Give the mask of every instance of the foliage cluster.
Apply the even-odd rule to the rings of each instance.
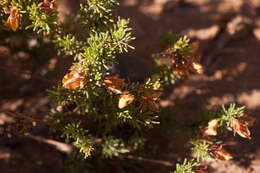
[[[200,172],[205,173],[209,172],[206,169],[207,166],[203,165],[202,161],[209,159],[222,160],[229,160],[233,158],[231,154],[224,149],[225,144],[217,137],[229,131],[233,131],[235,137],[236,133],[237,134],[244,138],[251,139],[250,132],[248,128],[254,124],[255,119],[244,112],[245,107],[237,107],[233,102],[227,109],[223,104],[221,111],[220,111],[210,117],[216,117],[209,121],[207,126],[201,125],[194,138],[192,138],[191,143],[193,145],[192,149],[194,158],[189,161],[184,160],[183,164],[178,164],[176,170],[174,173],[182,172],[193,173]]]

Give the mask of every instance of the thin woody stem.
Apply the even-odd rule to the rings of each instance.
[[[137,157],[132,155],[120,155],[123,157],[129,159],[141,161],[147,162],[155,164],[160,164],[165,166],[169,166],[169,167],[173,166],[173,163],[167,161],[159,160],[145,158],[141,157]]]
[[[28,137],[39,142],[48,144],[49,145],[55,146],[56,149],[62,152],[69,154],[71,153],[73,149],[73,145],[68,144],[58,141],[52,139],[48,139],[40,136],[37,136],[30,134],[25,137]]]
[[[52,126],[54,125],[48,122],[42,121],[44,120],[37,119],[21,113],[15,112],[17,113],[15,113],[8,111],[0,111],[1,112],[2,112],[10,116],[17,118],[19,118],[35,122],[46,125],[47,126],[53,127]]]

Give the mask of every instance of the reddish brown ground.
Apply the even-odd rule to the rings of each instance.
[[[179,83],[172,89],[168,89],[169,94],[161,102],[162,106],[173,110],[173,115],[180,117],[184,120],[188,120],[200,114],[202,108],[214,109],[222,104],[233,102],[247,106],[247,110],[258,119],[260,119],[260,73],[259,69],[260,63],[259,57],[260,53],[260,0],[138,0],[123,0],[117,14],[130,19],[136,39],[133,43],[136,49],[128,54],[130,60],[124,63],[128,66],[131,77],[136,78],[143,76],[152,69],[152,61],[150,55],[158,50],[158,40],[169,30],[179,34],[185,34],[200,42],[200,50],[206,70],[204,75],[194,75],[188,80]],[[0,170],[7,172],[21,172],[17,169],[23,169],[23,172],[52,172],[54,165],[60,168],[64,166],[61,158],[64,156],[51,147],[25,138],[6,144],[6,139],[0,137]],[[0,83],[0,91],[1,95],[0,108],[21,112],[38,117],[44,116],[49,110],[48,101],[43,90],[51,86],[44,81],[36,79],[30,80],[11,75],[10,70],[1,70]],[[234,160],[226,162],[210,162],[210,172],[222,173],[226,172],[239,173],[260,173],[260,127],[258,122],[252,129],[252,141],[230,135],[226,136],[227,149],[233,154]],[[161,145],[160,153],[156,159],[163,160],[174,164],[182,160],[189,150],[188,138],[173,131],[157,139]],[[223,41],[220,35],[228,22],[239,15],[247,16],[251,22],[246,31],[236,36],[227,35],[229,41]],[[2,45],[0,63],[4,66],[15,66],[23,69],[23,64],[9,58],[11,53]],[[169,172],[171,167],[148,163],[147,166],[153,168],[152,172]],[[75,3],[70,1],[61,4],[63,12],[75,7]],[[0,125],[15,121],[4,114],[0,114]],[[206,58],[214,51],[218,53],[209,65]],[[44,135],[49,135],[42,126],[37,133]],[[219,49],[212,45],[224,42],[224,46]],[[44,68],[48,68],[52,61],[48,61]]]

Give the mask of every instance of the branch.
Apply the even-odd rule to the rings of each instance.
[[[0,111],[1,112],[2,112],[10,116],[17,118],[25,119],[30,121],[35,122],[46,125],[51,127],[53,126],[50,122],[46,122],[42,120],[34,118],[24,114],[16,112],[17,113],[15,113],[8,111],[2,110],[4,111]]]
[[[173,165],[173,163],[167,161],[159,160],[145,158],[141,157],[137,157],[132,155],[121,155],[125,158],[135,160],[141,161],[148,162],[155,164],[160,164],[166,166],[172,167]]]
[[[45,143],[50,145],[55,146],[56,149],[62,152],[69,154],[72,152],[73,148],[73,146],[72,145],[57,141],[56,140],[48,139],[38,136],[35,136],[30,134],[26,136],[28,137],[42,143]]]

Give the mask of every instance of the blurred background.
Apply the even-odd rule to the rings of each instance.
[[[184,157],[190,154],[189,138],[176,130],[174,122],[186,122],[199,116],[204,109],[216,109],[222,104],[227,104],[231,102],[235,102],[240,105],[245,105],[250,114],[260,120],[260,19],[260,0],[120,0],[121,5],[116,9],[116,13],[124,18],[131,18],[130,23],[136,40],[131,43],[136,49],[118,57],[123,57],[118,68],[124,76],[128,76],[134,80],[143,80],[153,68],[153,61],[150,55],[159,51],[159,44],[162,37],[169,31],[181,35],[186,35],[193,40],[199,40],[199,52],[202,57],[202,63],[205,69],[205,75],[193,75],[187,80],[179,82],[174,86],[166,89],[166,94],[160,103],[162,107],[168,110],[174,117],[174,121],[168,121],[168,126],[166,130],[158,134],[155,128],[152,133],[158,135],[151,140],[157,147],[157,151],[150,161],[129,159],[122,162],[124,169],[114,168],[116,164],[111,162],[108,172],[121,172],[128,169],[132,172],[170,172],[178,162],[182,162]],[[37,40],[23,31],[14,33],[0,30],[0,110],[15,111],[41,119],[50,111],[51,107],[46,91],[59,81],[71,65],[72,58],[59,58],[48,40]],[[53,147],[31,137],[20,135],[13,137],[12,126],[16,120],[0,112],[0,172],[7,173],[27,172],[25,173],[42,172],[47,173],[64,171],[66,166],[66,155],[58,151]],[[239,137],[235,138],[232,134],[225,136],[226,149],[231,152],[234,158],[232,161],[225,162],[219,161],[210,163],[209,171],[215,173],[229,172],[236,173],[260,173],[260,126],[257,122],[252,129],[252,140],[247,140]],[[74,13],[79,7],[80,0],[58,0],[60,12],[60,21],[65,20],[67,14]],[[33,129],[33,133],[42,136],[56,138],[46,127],[38,126]],[[39,47],[40,42],[44,42],[43,46]],[[96,172],[100,172],[98,168]]]

